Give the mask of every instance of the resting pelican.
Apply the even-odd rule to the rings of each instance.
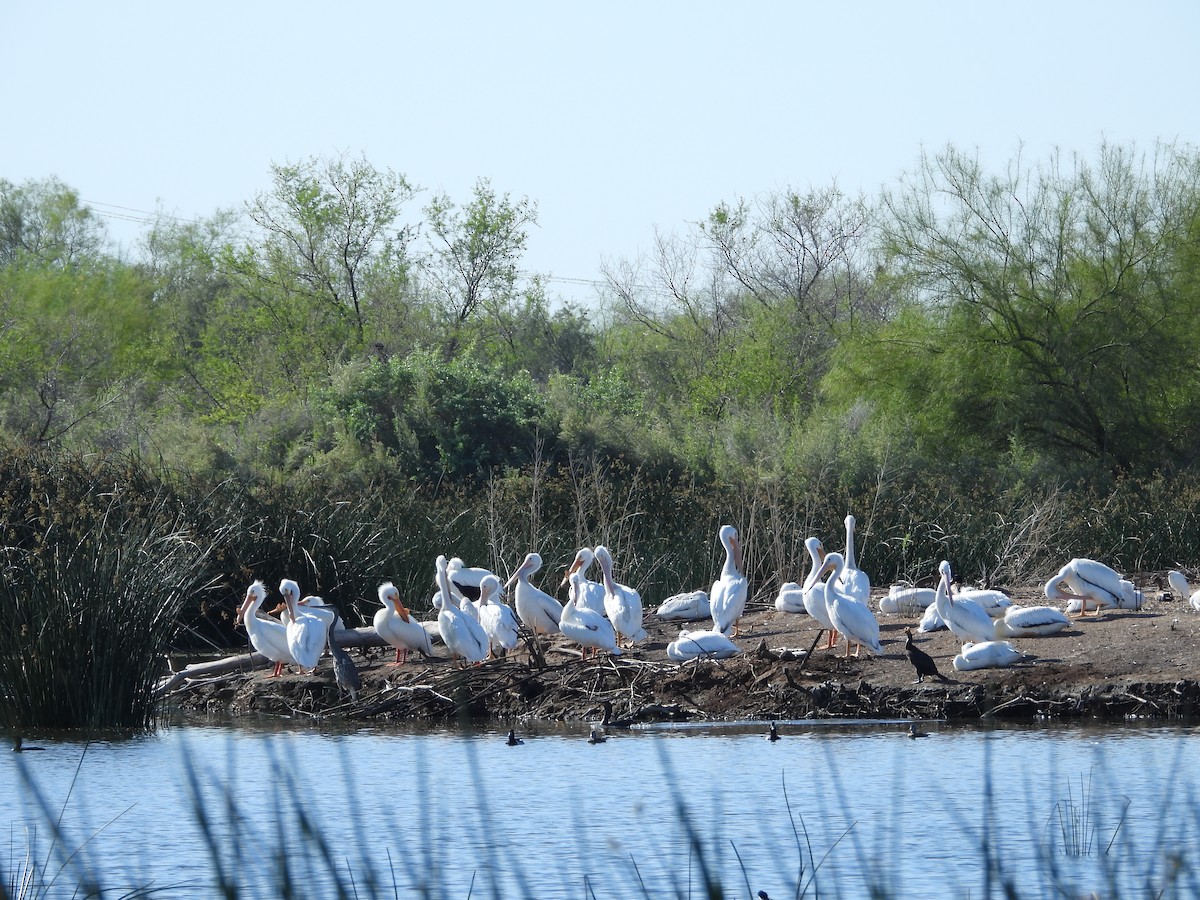
[[[449,558],[447,571],[450,584],[450,593],[460,601],[459,606],[463,608],[460,600],[464,598],[474,603],[480,599],[482,580],[489,575],[495,575],[490,570],[480,567],[467,567],[462,559],[458,557]]]
[[[1073,601],[1068,608],[1068,612],[1076,611],[1073,607],[1077,606],[1080,617],[1086,616],[1089,605],[1099,614],[1101,609],[1120,608],[1133,609],[1140,608],[1140,596],[1133,583],[1125,579],[1105,564],[1086,558],[1074,558],[1046,583],[1044,590],[1048,599]]]
[[[304,670],[314,671],[325,649],[329,626],[336,617],[336,612],[331,608],[311,603],[301,603],[299,585],[293,580],[284,578],[281,582],[279,589],[284,599],[290,619],[285,625],[288,648],[296,662]]]
[[[489,637],[490,655],[497,656],[515,648],[519,637],[519,624],[511,607],[499,600],[500,580],[496,575],[490,574],[483,578],[480,586],[481,592],[479,603],[480,623]]]
[[[890,587],[889,594],[879,600],[879,609],[881,614],[894,615],[915,616],[922,615],[936,601],[936,590],[931,588],[921,588],[894,584]]]
[[[748,582],[745,576],[739,536],[735,526],[727,524],[721,526],[717,536],[725,551],[725,560],[720,577],[714,583],[710,592],[710,604],[715,630],[727,635],[737,636],[740,632],[739,621],[744,611],[748,590]]]
[[[439,630],[456,667],[480,663],[487,657],[489,650],[489,638],[480,623],[463,611],[455,602],[450,590],[448,572],[448,561],[444,555],[439,555],[435,562],[435,574],[442,597],[442,605],[438,615]]]
[[[994,622],[994,638],[1044,636],[1054,634],[1064,629],[1070,624],[1067,615],[1054,607],[1046,606],[1025,607],[1013,606]]]
[[[577,569],[569,577],[569,598],[563,609],[559,624],[560,630],[565,638],[581,646],[581,658],[587,660],[588,650],[603,650],[614,655],[620,655],[616,633],[611,622],[602,615],[590,609],[579,607],[579,599],[584,592],[586,579],[582,571]]]
[[[993,621],[983,607],[971,600],[957,600],[953,595],[951,567],[948,561],[943,560],[939,565],[941,577],[936,591],[935,608],[938,614],[953,634],[961,640],[982,642],[992,640],[995,634]]]
[[[566,571],[559,588],[569,585],[572,574],[578,572],[584,576],[580,595],[576,600],[577,608],[590,610],[602,616],[606,615],[604,603],[605,595],[605,588],[603,584],[586,578],[586,574],[595,559],[595,553],[589,548],[579,548],[571,565]]]
[[[850,644],[856,644],[855,657],[859,655],[860,648],[865,646],[873,655],[883,655],[878,622],[867,604],[845,593],[838,580],[845,564],[844,557],[837,553],[830,553],[825,557],[823,571],[830,573],[826,586],[826,603],[831,621],[836,629],[846,640],[846,658],[850,655]]]
[[[782,584],[775,600],[775,609],[781,612],[792,613],[807,613],[804,604],[804,593],[802,584],[790,581]]]
[[[988,614],[993,619],[1003,616],[1006,610],[1012,606],[1012,600],[1008,595],[1001,591],[993,589],[965,588],[953,588],[953,598],[956,603],[965,600],[971,600],[983,608]]]
[[[728,637],[715,629],[704,631],[693,631],[681,630],[676,640],[669,643],[666,650],[668,658],[677,661],[686,661],[700,657],[722,659],[737,655],[740,651],[736,644]]]
[[[238,612],[235,624],[244,620],[248,636],[252,645],[256,651],[275,663],[274,671],[270,677],[280,677],[285,665],[296,665],[296,660],[288,649],[286,628],[283,623],[274,619],[258,617],[258,611],[266,597],[266,589],[263,581],[255,581],[248,587],[245,599]]]
[[[825,650],[835,649],[838,638],[838,633],[829,613],[826,583],[821,578],[825,554],[822,542],[817,537],[808,537],[805,542],[811,561],[810,571],[803,586],[803,600],[806,611],[828,634]]]
[[[616,632],[619,643],[629,646],[646,639],[647,634],[643,626],[643,611],[640,594],[631,587],[615,582],[612,575],[613,565],[612,555],[606,546],[600,545],[594,549],[595,559],[600,562],[605,590],[604,604],[606,613]]]
[[[922,633],[927,633],[947,628],[946,624],[939,612],[935,601],[928,606],[923,614],[918,627],[918,631]]]
[[[1168,581],[1173,592],[1178,593],[1181,599],[1188,601],[1190,606],[1195,609],[1200,610],[1200,589],[1192,589],[1186,576],[1181,571],[1173,570],[1168,575]]]
[[[531,629],[536,639],[539,634],[554,634],[560,632],[559,625],[563,606],[553,597],[529,583],[529,577],[541,569],[542,563],[540,555],[535,552],[530,552],[505,586],[515,586],[514,597],[515,611],[521,622]]]
[[[418,651],[427,657],[432,656],[432,641],[426,628],[414,618],[402,602],[398,590],[392,582],[386,582],[378,587],[378,598],[383,607],[374,614],[373,625],[378,635],[397,651],[393,665],[404,665],[410,650]]]
[[[961,671],[976,669],[1008,667],[1023,659],[1024,655],[1008,641],[991,640],[983,642],[968,642],[963,645],[961,651],[953,660],[954,670]]]
[[[711,618],[711,610],[708,592],[701,589],[689,592],[677,594],[667,598],[657,609],[655,615],[661,619],[690,621]]]
[[[853,515],[848,514],[845,519],[847,539],[844,568],[838,583],[845,594],[863,603],[869,603],[870,595],[870,580],[866,573],[859,569],[856,562],[854,538],[855,534],[856,520]]]

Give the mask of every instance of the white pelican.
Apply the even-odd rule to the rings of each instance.
[[[691,621],[710,618],[711,609],[707,590],[699,589],[694,591],[677,594],[667,598],[657,609],[655,615],[661,619]]]
[[[843,572],[838,581],[839,585],[845,594],[865,604],[870,602],[870,581],[866,573],[857,567],[854,541],[856,521],[854,516],[848,514],[845,519],[847,538]]]
[[[401,601],[399,591],[392,582],[386,582],[378,587],[378,598],[383,607],[374,614],[373,625],[378,635],[397,651],[393,665],[404,665],[410,650],[418,651],[427,657],[432,656],[432,643],[429,633],[423,625],[415,619]]]
[[[738,532],[734,526],[727,524],[721,526],[718,532],[718,538],[725,551],[725,560],[720,577],[714,583],[710,592],[710,607],[715,630],[727,635],[737,636],[739,632],[739,621],[744,611],[748,590],[748,582],[744,573],[743,561]]]
[[[1047,606],[1026,607],[1012,606],[1007,609],[1003,616],[996,619],[994,623],[994,636],[998,639],[1013,637],[1026,637],[1051,635],[1063,630],[1070,624],[1069,619],[1065,613],[1053,607]]]
[[[1200,610],[1200,589],[1193,590],[1186,576],[1181,571],[1173,570],[1168,573],[1168,581],[1173,592],[1178,593],[1181,599],[1187,601],[1192,608]]]
[[[1086,616],[1089,605],[1099,614],[1101,609],[1119,608],[1134,609],[1140,608],[1140,595],[1133,584],[1105,564],[1086,558],[1074,558],[1046,583],[1044,590],[1048,599],[1072,601],[1068,607],[1068,613],[1077,611],[1081,617]]]
[[[576,599],[577,608],[590,610],[602,616],[606,615],[604,603],[605,595],[605,588],[603,584],[586,578],[586,574],[596,558],[592,549],[584,547],[579,549],[571,565],[566,571],[559,587],[569,585],[572,574],[578,572],[584,576],[580,595]]]
[[[258,617],[258,612],[267,595],[264,583],[260,580],[252,583],[247,590],[245,599],[238,612],[235,622],[244,621],[248,636],[252,645],[256,651],[275,663],[274,670],[271,677],[280,677],[285,665],[296,665],[296,660],[288,649],[286,629],[283,623],[274,619]]]
[[[285,625],[288,647],[298,666],[310,672],[315,669],[325,649],[329,626],[336,617],[336,611],[323,605],[301,604],[299,585],[293,580],[284,578],[281,582],[279,589],[284,599],[290,619]]]
[[[844,566],[844,557],[836,552],[825,556],[823,571],[830,573],[826,586],[826,602],[831,620],[835,628],[846,640],[845,656],[849,656],[851,643],[856,644],[855,657],[859,655],[860,648],[865,646],[872,654],[879,655],[883,653],[878,622],[868,605],[845,593],[839,583],[839,576]]]
[[[435,561],[436,577],[442,596],[442,605],[438,615],[439,630],[456,666],[481,663],[489,654],[489,639],[480,623],[463,611],[455,602],[450,590],[448,572],[448,561],[444,555],[439,555]]]
[[[805,542],[811,561],[810,571],[803,586],[803,600],[806,611],[828,634],[825,650],[835,649],[838,638],[838,632],[830,617],[827,599],[827,585],[821,578],[825,554],[822,542],[818,538],[809,536]]]
[[[604,604],[606,613],[617,634],[619,642],[624,641],[627,647],[646,639],[647,634],[643,626],[643,611],[640,594],[631,587],[615,582],[612,575],[613,565],[612,555],[606,546],[600,545],[594,549],[595,558],[601,565],[605,595]]]
[[[993,621],[984,608],[971,600],[957,600],[953,594],[951,567],[948,561],[943,560],[939,565],[941,576],[935,595],[935,607],[938,614],[953,634],[961,640],[983,642],[992,640],[995,634]]]
[[[737,655],[740,651],[736,644],[728,637],[714,628],[713,630],[699,631],[681,630],[676,640],[668,644],[666,652],[669,658],[676,661],[686,661],[700,657],[722,659]]]
[[[945,621],[941,618],[936,602],[930,604],[925,610],[918,627],[918,631],[922,633],[927,633],[947,628]]]
[[[982,642],[968,642],[963,645],[961,651],[953,660],[954,670],[961,671],[986,668],[1000,668],[1010,666],[1024,658],[1024,654],[1007,641],[990,640]]]
[[[515,586],[514,597],[515,611],[521,622],[531,629],[536,639],[538,634],[554,634],[560,632],[559,623],[563,606],[555,598],[532,585],[528,579],[542,567],[541,556],[535,552],[530,552],[505,586]]]
[[[467,567],[462,559],[458,557],[449,558],[447,571],[450,584],[450,593],[460,601],[459,606],[466,611],[460,602],[464,598],[474,603],[480,599],[482,580],[489,575],[494,575],[490,570],[480,567]]]
[[[804,603],[804,590],[801,584],[790,581],[782,583],[774,604],[777,611],[788,613],[807,613]]]
[[[878,604],[881,614],[912,616],[922,615],[936,599],[936,591],[932,588],[921,588],[894,584],[890,587],[888,596],[881,597]]]
[[[994,619],[1004,615],[1006,610],[1013,605],[1010,597],[1002,591],[991,589],[983,589],[968,587],[953,588],[953,597],[956,602],[969,599],[979,605]]]
[[[501,587],[499,578],[492,573],[482,579],[479,606],[480,623],[489,637],[490,655],[498,655],[497,651],[505,652],[516,647],[519,636],[519,624],[515,615],[509,606],[498,599]]]
[[[560,630],[566,639],[581,646],[581,658],[587,660],[588,650],[603,650],[614,655],[620,655],[620,650],[617,644],[617,636],[612,623],[602,615],[592,610],[579,606],[579,598],[583,595],[586,578],[581,570],[576,569],[569,577],[569,597],[563,609],[559,624]]]

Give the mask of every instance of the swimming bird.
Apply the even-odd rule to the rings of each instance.
[[[657,617],[667,620],[695,621],[711,617],[711,609],[708,592],[702,589],[676,594],[669,597],[660,604],[655,613]]]
[[[506,744],[509,746],[516,746],[521,745],[524,743],[523,739],[517,738],[513,729],[510,729],[507,737]]]
[[[628,586],[615,581],[613,577],[613,559],[611,553],[606,546],[599,545],[594,550],[595,558],[601,564],[602,579],[605,590],[604,606],[608,618],[616,632],[619,642],[628,647],[647,638],[647,634],[643,626],[643,608],[639,592]]]
[[[435,576],[442,595],[442,606],[438,614],[439,629],[455,666],[475,665],[486,659],[489,651],[489,639],[481,624],[462,610],[451,594],[447,572],[448,562],[444,555],[439,555],[435,562]]]
[[[44,751],[45,747],[25,745],[21,734],[15,734],[13,738],[12,752]]]
[[[710,591],[710,607],[715,630],[723,634],[736,636],[740,633],[739,623],[745,607],[748,590],[748,582],[745,575],[739,536],[736,527],[726,524],[721,526],[718,532],[718,539],[725,551],[725,560],[720,576],[714,583]]]
[[[1050,600],[1069,600],[1068,613],[1077,612],[1081,618],[1087,615],[1087,611],[1090,605],[1097,614],[1103,609],[1119,608],[1132,609],[1140,608],[1140,594],[1131,581],[1123,578],[1112,568],[1097,561],[1085,558],[1075,558],[1062,567],[1046,584],[1044,590]]]
[[[846,550],[844,556],[844,565],[842,573],[838,580],[839,585],[845,594],[865,604],[869,603],[870,595],[870,580],[866,573],[857,567],[854,544],[856,521],[854,515],[848,514],[845,519],[845,525],[847,536]]]
[[[1008,609],[1003,616],[996,619],[994,623],[994,637],[998,639],[1013,637],[1026,637],[1051,635],[1063,630],[1070,624],[1068,616],[1063,612],[1053,607],[1047,606],[1024,607],[1014,606]]]
[[[598,744],[603,743],[608,739],[602,728],[596,725],[592,725],[590,733],[590,737],[588,739],[588,744]]]
[[[918,677],[914,683],[922,683],[925,676],[933,676],[944,682],[949,680],[939,672],[933,659],[929,654],[919,648],[913,643],[911,628],[905,628],[906,640],[905,649],[909,660],[915,668]]]
[[[929,736],[929,734],[918,730],[916,723],[910,723],[908,737],[913,738],[924,738]]]
[[[983,642],[968,642],[963,645],[961,651],[953,660],[954,669],[960,671],[987,668],[1008,667],[1023,659],[1025,655],[1008,641],[991,640]]]
[[[579,571],[583,576],[581,592],[576,602],[578,608],[591,610],[602,616],[606,614],[604,602],[605,596],[605,588],[603,583],[590,580],[585,575],[595,560],[595,555],[592,549],[585,547],[577,550],[575,558],[566,571],[559,587],[569,586],[571,575]]]
[[[826,650],[834,650],[838,639],[838,632],[830,617],[826,582],[821,579],[825,554],[822,542],[814,536],[810,536],[805,542],[811,561],[810,571],[803,586],[803,597],[805,609],[809,616],[819,623],[827,633]]]
[[[988,641],[994,638],[994,625],[992,619],[980,605],[970,600],[957,600],[954,596],[951,567],[948,561],[943,560],[939,565],[941,579],[936,590],[935,607],[942,620],[955,636],[964,641]]]
[[[500,588],[500,580],[496,575],[490,574],[483,578],[480,586],[481,592],[479,600],[479,620],[489,640],[490,656],[501,656],[516,647],[519,639],[519,623],[511,607],[499,600]]]
[[[613,718],[613,706],[610,700],[606,699],[602,702],[603,715],[600,723],[601,727],[606,730],[614,728],[622,729],[631,727],[636,722],[632,717]]]
[[[506,586],[515,586],[514,595],[514,603],[516,615],[533,633],[536,641],[538,634],[554,634],[560,632],[559,625],[563,606],[555,598],[531,584],[528,578],[541,569],[542,559],[538,553],[531,551],[511,577]]]
[[[244,621],[249,640],[256,651],[275,663],[271,677],[280,677],[285,665],[295,665],[296,661],[288,648],[286,628],[282,622],[271,618],[263,618],[258,615],[259,610],[266,597],[266,589],[263,581],[255,581],[248,587],[245,599],[238,612],[235,624]]]
[[[356,701],[358,694],[362,687],[360,675],[351,657],[337,642],[335,621],[331,618],[328,625],[327,640],[328,647],[334,663],[334,669],[335,681],[339,689],[339,694],[349,694],[351,701]]]
[[[777,730],[776,723],[772,720],[767,736],[767,740],[773,742],[777,741],[781,738]]]
[[[921,616],[936,599],[936,593],[935,589],[894,584],[890,587],[888,595],[880,598],[878,605],[881,614],[892,615]]]
[[[668,658],[677,661],[687,661],[701,657],[715,659],[725,659],[741,653],[739,647],[728,637],[715,629],[704,631],[693,631],[681,630],[676,640],[669,643],[666,650]]]
[[[286,605],[290,620],[285,623],[288,649],[298,666],[303,670],[314,671],[325,649],[328,630],[337,616],[334,610],[321,604],[302,604],[298,585],[294,580],[286,578],[281,581],[279,589]]]
[[[563,608],[559,624],[560,630],[564,637],[581,646],[581,658],[586,661],[589,649],[594,653],[599,649],[614,655],[620,655],[621,651],[617,644],[617,637],[612,623],[602,615],[590,609],[579,607],[579,599],[584,591],[584,583],[586,579],[582,571],[576,569],[569,577],[569,597]]]
[[[850,655],[850,644],[856,644],[854,657],[858,657],[860,649],[865,646],[871,654],[882,655],[883,650],[878,622],[868,604],[846,594],[842,589],[838,577],[844,567],[844,557],[837,553],[830,553],[825,557],[823,571],[830,573],[826,585],[826,602],[833,627],[846,639],[846,658]]]
[[[373,625],[378,635],[387,643],[395,648],[396,654],[393,665],[399,666],[405,663],[410,649],[419,652],[426,657],[432,656],[432,642],[428,630],[412,616],[401,600],[399,591],[391,581],[381,584],[377,591],[382,608],[374,614]]]

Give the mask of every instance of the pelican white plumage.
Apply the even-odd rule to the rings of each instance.
[[[605,596],[605,586],[600,582],[591,581],[585,575],[595,560],[595,555],[592,549],[585,547],[578,550],[573,561],[564,574],[560,587],[569,585],[572,574],[578,572],[584,576],[580,593],[576,600],[577,608],[590,610],[602,616],[606,615],[604,602]]]
[[[1131,581],[1123,578],[1112,568],[1097,561],[1085,558],[1075,558],[1062,567],[1046,584],[1044,590],[1050,600],[1068,600],[1067,613],[1077,612],[1083,618],[1090,606],[1098,615],[1101,610],[1114,608],[1137,609],[1141,607],[1141,595]]]
[[[489,639],[481,624],[460,608],[450,590],[448,572],[448,559],[440,554],[435,561],[435,576],[442,595],[442,605],[438,615],[439,631],[456,667],[481,663],[489,654]]]
[[[845,593],[839,581],[839,577],[845,565],[844,557],[837,553],[830,553],[825,557],[823,571],[830,573],[826,585],[826,603],[833,626],[846,640],[845,656],[849,656],[851,643],[856,644],[855,657],[859,655],[860,647],[866,647],[871,654],[882,655],[883,650],[878,622],[868,604]]]
[[[235,624],[244,621],[249,639],[255,650],[276,664],[271,677],[280,677],[285,665],[295,665],[296,661],[288,648],[286,627],[283,623],[272,618],[259,617],[258,612],[266,597],[266,589],[263,581],[257,580],[249,586],[243,603],[238,612]]]
[[[495,574],[484,567],[468,567],[460,557],[453,557],[448,560],[447,572],[449,580],[450,592],[459,602],[459,608],[471,614],[461,602],[464,598],[476,604],[480,598],[482,580],[489,575]]]
[[[600,563],[605,591],[604,605],[607,616],[616,631],[619,643],[629,646],[646,639],[647,634],[643,626],[643,608],[639,592],[628,586],[615,581],[613,577],[613,559],[611,553],[605,545],[599,545],[594,549],[595,559]]]
[[[912,616],[924,615],[925,611],[936,601],[936,590],[932,588],[922,588],[897,584],[892,584],[887,596],[881,597],[878,604],[881,614]]]
[[[514,586],[514,601],[516,616],[536,635],[558,633],[562,609],[562,604],[552,596],[532,585],[528,579],[542,567],[542,559],[538,553],[530,552],[509,580],[506,586]]]
[[[744,611],[748,590],[748,582],[745,575],[739,536],[736,527],[726,524],[721,526],[718,532],[718,539],[725,551],[725,559],[721,574],[710,589],[710,604],[714,629],[728,636],[732,632],[734,637],[740,633],[739,621]]]
[[[782,583],[774,604],[777,611],[788,613],[807,613],[804,603],[804,589],[800,583],[790,581]]]
[[[740,650],[732,640],[714,627],[712,630],[696,631],[681,630],[676,640],[669,643],[666,650],[668,658],[682,662],[702,657],[716,659],[728,658],[738,654]]]
[[[290,619],[285,625],[288,648],[299,667],[310,672],[316,668],[325,649],[329,627],[336,618],[336,611],[323,605],[302,604],[299,586],[294,580],[285,578],[281,581],[279,589],[284,599]]]
[[[655,615],[661,619],[690,621],[710,618],[711,610],[708,592],[702,589],[681,593],[669,597],[657,608]]]
[[[491,656],[496,656],[515,648],[519,638],[519,623],[512,609],[499,598],[501,585],[498,576],[491,573],[482,579],[480,587],[479,611],[480,623],[488,636]]]
[[[589,648],[594,654],[596,650],[603,650],[614,655],[620,655],[621,651],[617,644],[617,636],[613,625],[607,618],[593,610],[579,606],[579,599],[584,591],[584,584],[587,580],[583,572],[577,569],[569,577],[569,595],[559,622],[560,631],[568,640],[581,646],[581,657],[586,660]]]
[[[918,627],[918,631],[922,633],[928,633],[948,628],[946,624],[939,613],[936,602],[930,604],[925,610],[919,623]]]
[[[961,651],[953,660],[954,670],[962,671],[986,668],[995,668],[1008,667],[1024,659],[1025,655],[1007,640],[990,640],[982,642],[968,642],[963,645]]]
[[[1178,570],[1172,570],[1168,575],[1168,581],[1171,588],[1174,592],[1179,594],[1182,600],[1186,600],[1193,609],[1200,610],[1200,588],[1193,590],[1186,576]]]
[[[838,638],[838,633],[829,612],[826,583],[822,579],[825,554],[822,542],[814,536],[810,536],[805,543],[811,562],[810,570],[802,589],[805,610],[828,634],[825,650],[835,649]]]
[[[1005,611],[1004,615],[994,620],[994,637],[999,638],[1045,636],[1057,633],[1069,626],[1070,622],[1066,614],[1056,608],[1048,606],[1020,607],[1012,606]]]
[[[846,550],[844,556],[844,567],[838,583],[845,594],[865,604],[869,603],[870,595],[870,580],[866,573],[858,568],[855,553],[855,536],[856,520],[853,515],[848,514],[845,519],[845,525],[847,536]]]
[[[1011,598],[1002,591],[994,589],[984,589],[969,587],[953,588],[953,597],[956,603],[965,600],[971,600],[983,608],[993,619],[1003,616],[1006,610],[1013,605]]]
[[[939,616],[954,635],[964,641],[986,642],[992,640],[995,634],[993,621],[984,608],[971,600],[958,601],[953,594],[951,565],[945,559],[938,565],[941,577],[935,595],[935,607]]]
[[[432,643],[428,630],[412,616],[401,600],[398,588],[390,581],[380,585],[377,592],[382,608],[374,614],[373,625],[378,635],[396,650],[396,655],[392,665],[403,665],[407,659],[408,651],[413,650],[421,653],[427,657],[432,656]]]

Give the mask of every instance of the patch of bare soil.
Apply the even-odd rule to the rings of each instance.
[[[1055,636],[1011,639],[1027,658],[1011,668],[956,672],[951,663],[961,644],[946,630],[920,635],[916,618],[879,615],[884,655],[845,658],[844,643],[829,652],[810,617],[779,612],[765,603],[750,604],[736,641],[744,653],[731,659],[673,663],[666,657],[666,647],[682,628],[705,629],[712,623],[661,622],[647,609],[647,640],[620,656],[584,661],[559,636],[551,643],[543,666],[533,666],[524,650],[464,671],[453,667],[438,644],[442,658],[425,660],[413,655],[405,666],[394,666],[391,648],[371,647],[351,651],[364,685],[356,700],[339,694],[327,656],[313,675],[288,674],[274,679],[262,668],[184,684],[167,699],[190,713],[305,715],[379,721],[475,719],[510,723],[526,719],[597,719],[602,701],[609,700],[615,717],[637,721],[851,717],[906,717],[967,719],[985,717],[1115,717],[1184,718],[1200,713],[1200,658],[1196,652],[1200,615],[1184,602],[1164,599],[1151,584],[1142,610],[1108,612],[1079,619]],[[919,684],[904,651],[905,627],[912,627],[917,645],[933,657],[946,682],[928,678]],[[1045,603],[1036,588],[1014,593],[1013,601],[1025,606]],[[1136,581],[1149,586],[1149,574]],[[882,592],[874,591],[873,609]]]

